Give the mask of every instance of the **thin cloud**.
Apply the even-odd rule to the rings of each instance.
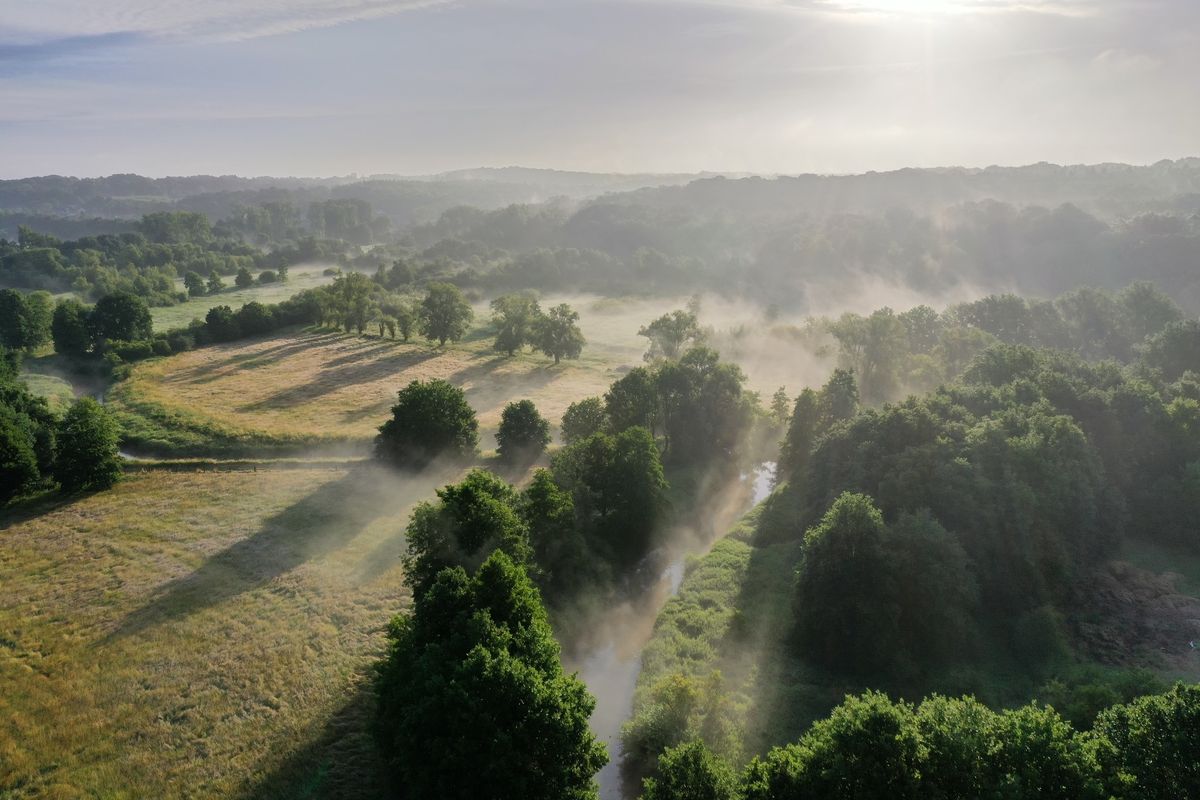
[[[113,36],[142,35],[160,37],[225,41],[250,39],[397,15],[412,10],[447,4],[454,0],[189,0],[39,0],[8,9],[0,34],[0,41],[10,46],[41,46]]]

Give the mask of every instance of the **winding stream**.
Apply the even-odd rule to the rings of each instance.
[[[620,764],[622,758],[621,727],[632,712],[633,697],[641,667],[641,653],[651,637],[655,620],[666,602],[677,593],[682,582],[688,556],[706,551],[714,540],[692,542],[671,552],[671,559],[655,581],[641,596],[630,600],[609,611],[601,625],[602,633],[574,664],[567,664],[568,670],[575,669],[597,699],[597,705],[591,719],[591,727],[596,736],[607,744],[610,761],[597,775],[601,800],[625,800],[630,794],[622,782]],[[753,480],[750,503],[729,509],[730,519],[719,521],[719,537],[749,508],[766,498],[772,488],[775,466],[774,462],[766,462],[742,480]]]

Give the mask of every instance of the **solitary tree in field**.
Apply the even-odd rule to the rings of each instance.
[[[422,334],[431,341],[435,340],[444,346],[447,341],[455,341],[463,337],[473,317],[473,311],[457,287],[448,283],[431,283],[420,308],[420,329]]]
[[[478,443],[478,426],[476,418],[461,389],[443,380],[436,379],[424,383],[415,380],[398,393],[398,402],[392,407],[392,417],[383,424],[375,441],[375,453],[378,458],[401,467],[420,467],[443,455],[456,458],[467,458],[475,453]]]
[[[510,403],[504,408],[497,436],[499,454],[502,460],[510,464],[532,462],[543,452],[551,440],[549,423],[542,417],[531,400],[525,399],[517,402]]]
[[[248,288],[254,285],[254,277],[247,268],[243,266],[238,271],[235,277],[235,283],[237,287],[243,289]]]
[[[559,364],[561,358],[575,359],[579,357],[586,341],[577,324],[580,315],[564,303],[556,306],[538,320],[535,332],[535,345],[538,350],[553,358],[555,364]]]
[[[184,284],[189,296],[194,297],[202,296],[209,292],[204,277],[196,271],[188,271],[184,277]]]
[[[206,283],[206,289],[208,294],[217,294],[224,290],[225,284],[218,272],[211,271]]]
[[[491,306],[493,313],[492,321],[496,328],[496,337],[494,349],[511,356],[532,340],[541,314],[538,302],[531,294],[525,293],[504,295],[492,301]]]
[[[376,733],[384,757],[396,783],[414,800],[595,800],[598,793],[593,775],[608,761],[604,747],[592,734],[587,721],[596,703],[578,677],[563,673],[559,652],[538,593],[521,567],[498,550],[471,577],[461,568],[443,570],[429,590],[416,596],[413,613],[392,620],[387,653],[379,670]]]
[[[95,400],[85,397],[77,400],[66,413],[57,430],[57,448],[54,474],[65,492],[108,489],[120,479],[122,472],[118,447],[118,430],[116,422]]]
[[[695,313],[682,310],[677,310],[669,314],[665,314],[639,330],[638,335],[646,337],[650,340],[650,348],[645,356],[647,361],[678,358],[686,348],[685,345],[697,345],[703,342],[704,338]]]

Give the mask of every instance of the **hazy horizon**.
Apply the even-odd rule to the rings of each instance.
[[[512,0],[209,0],[188,4],[51,0],[35,4],[7,3],[0,31],[0,134],[7,146],[0,173],[5,178],[52,174],[92,176],[120,171],[149,175],[227,174],[260,175],[436,174],[481,163],[607,173],[851,174],[911,167],[1038,163],[1150,163],[1194,154],[1200,131],[1193,76],[1200,71],[1200,7],[1170,0]]]

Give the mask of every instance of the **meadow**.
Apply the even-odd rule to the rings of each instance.
[[[331,264],[304,264],[289,268],[288,280],[283,283],[257,284],[244,289],[234,287],[232,275],[222,278],[229,287],[217,294],[196,297],[179,304],[152,308],[151,313],[155,330],[162,331],[186,326],[194,319],[203,319],[210,308],[225,304],[234,309],[253,301],[265,304],[278,303],[302,291],[331,283],[334,277],[322,274]],[[177,284],[178,291],[186,291],[180,278]]]
[[[638,326],[670,306],[664,302],[631,301],[627,303],[574,298],[588,342],[581,359],[554,364],[547,356],[526,351],[511,357],[493,351],[486,304],[476,305],[476,324],[463,340],[440,348],[416,337],[411,342],[325,330],[290,331],[271,337],[216,345],[135,365],[128,378],[115,384],[106,400],[124,423],[127,440],[144,451],[167,454],[247,454],[252,452],[338,447],[361,451],[387,417],[397,391],[411,381],[442,378],[462,387],[479,418],[482,448],[491,449],[504,405],[522,398],[532,399],[554,428],[569,404],[587,396],[602,394],[626,369],[641,364],[646,341],[637,335]]]
[[[6,587],[0,605],[0,722],[0,797],[11,798],[364,797],[379,796],[372,745],[366,729],[371,696],[362,689],[381,647],[383,625],[409,602],[399,563],[405,523],[412,505],[457,476],[452,473],[405,477],[362,464],[341,467],[178,472],[153,469],[135,472],[110,492],[0,512],[0,585]]]

